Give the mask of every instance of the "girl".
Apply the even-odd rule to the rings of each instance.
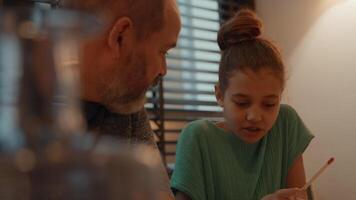
[[[216,122],[205,120],[200,120],[190,123],[182,132],[177,147],[176,163],[171,182],[171,186],[176,193],[176,200],[184,199],[201,200],[209,199],[226,200],[292,199],[299,198],[306,199],[306,192],[297,189],[305,184],[305,175],[302,154],[313,137],[293,108],[287,105],[280,105],[281,98],[285,83],[285,68],[279,51],[270,41],[260,36],[262,23],[251,10],[241,10],[230,20],[222,26],[218,34],[218,41],[222,54],[219,72],[219,81],[215,88],[215,92],[218,104],[223,108],[224,121]]]

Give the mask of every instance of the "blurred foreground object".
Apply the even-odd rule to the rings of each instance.
[[[78,75],[80,40],[100,30],[101,25],[98,19],[88,15],[71,11],[59,10],[44,10],[37,8],[8,8],[0,10],[0,200],[9,200],[44,199],[48,200],[61,199],[157,199],[158,192],[155,179],[159,168],[160,160],[151,148],[144,145],[130,145],[124,142],[108,137],[101,137],[85,132],[79,101],[79,79]]]

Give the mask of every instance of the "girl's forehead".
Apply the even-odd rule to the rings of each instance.
[[[267,69],[263,69],[256,72],[251,70],[239,71],[235,72],[229,79],[229,84],[228,88],[229,93],[233,95],[237,93],[240,94],[249,95],[253,96],[254,95],[273,95],[280,94],[283,89],[283,84],[276,74],[272,71]]]

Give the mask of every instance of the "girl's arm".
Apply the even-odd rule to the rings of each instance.
[[[303,157],[301,154],[294,162],[290,168],[288,172],[287,179],[287,188],[293,188],[297,187],[299,188],[303,187],[306,182],[305,172],[304,167],[303,161]]]
[[[279,200],[298,197],[300,199],[307,199],[307,195],[306,191],[300,190],[299,188],[303,187],[306,182],[305,173],[302,154],[294,161],[294,162],[290,169],[289,170],[287,177],[287,189],[283,189],[279,190],[272,194],[266,196],[261,200]]]
[[[297,158],[292,165],[288,172],[287,179],[287,188],[302,188],[306,182],[305,169],[304,170],[303,156],[301,155],[297,157]],[[303,196],[304,194],[306,198],[307,196],[307,192],[305,191],[303,191]]]
[[[175,199],[178,200],[191,200],[191,198],[182,192],[178,191],[176,194]]]

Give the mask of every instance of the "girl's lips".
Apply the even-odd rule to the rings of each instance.
[[[259,137],[262,133],[263,129],[255,127],[247,127],[242,129],[244,130],[242,131],[244,136],[248,138],[255,138]]]
[[[244,128],[243,129],[250,132],[258,132],[262,130],[261,128],[257,127],[246,127]]]

